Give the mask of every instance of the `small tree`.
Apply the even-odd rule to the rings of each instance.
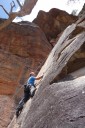
[[[24,0],[24,4],[22,5],[21,6],[20,0],[16,0],[18,4],[18,5],[20,8],[21,9],[17,12],[13,12],[13,10],[15,6],[15,2],[13,0],[10,4],[10,12],[7,11],[4,7],[5,6],[0,5],[0,6],[8,16],[9,18],[2,23],[0,25],[0,30],[1,30],[7,26],[18,16],[19,17],[24,16],[31,13],[32,10],[38,0]]]
[[[77,2],[81,0],[79,0],[68,0],[68,4],[71,2],[76,2],[77,1]]]
[[[0,26],[0,30],[1,30],[10,24],[16,17],[20,17],[30,14],[33,8],[37,2],[39,0],[23,0],[24,1],[23,6],[20,2],[21,0],[16,0],[16,3],[17,1],[19,8],[20,6],[20,10],[17,12],[13,12],[13,10],[15,6],[15,2],[12,0],[12,2],[10,4],[10,12],[8,12],[1,4],[0,6],[8,16],[9,18],[8,19],[3,22],[5,23],[1,23]],[[70,4],[70,2],[74,1],[74,2],[78,1],[77,2],[81,0],[68,0],[68,4]],[[77,13],[73,11],[73,15],[75,13]]]
[[[76,10],[73,10],[71,14],[75,16],[77,15],[77,11],[79,10],[74,9]]]

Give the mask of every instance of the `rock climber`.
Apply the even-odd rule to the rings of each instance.
[[[30,75],[30,76],[27,81],[27,84],[24,85],[24,96],[19,103],[16,110],[16,116],[17,118],[20,114],[23,108],[23,106],[29,99],[29,98],[34,96],[36,88],[35,84],[35,80],[39,80],[43,78],[43,75],[39,77],[35,77],[35,72],[31,72]]]

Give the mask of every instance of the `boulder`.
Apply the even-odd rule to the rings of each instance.
[[[22,113],[18,119],[14,118],[12,122],[8,127],[9,128],[47,128],[47,127],[50,128],[84,128],[85,124],[85,104],[84,106],[85,100],[85,76],[72,80],[69,79],[63,82],[55,83],[48,85],[43,89],[41,93],[39,93],[39,90],[33,99],[31,104],[30,102],[32,101],[27,102],[25,108]]]
[[[63,30],[64,31],[65,28],[69,25],[75,22],[78,18],[79,17],[71,15],[66,12],[65,11],[54,8],[52,9],[48,12],[40,11],[37,16],[33,21],[33,23],[35,23],[42,29],[46,36],[49,41],[51,41],[51,39],[55,39],[59,33],[60,34]]]

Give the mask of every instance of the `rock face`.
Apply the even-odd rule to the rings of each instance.
[[[72,69],[72,64],[71,62],[80,58],[80,55],[82,59],[80,61],[83,59],[85,60],[85,16],[84,18],[79,20],[74,24],[71,25],[67,27],[58,41],[55,46],[52,50],[50,54],[38,75],[42,75],[44,72],[44,76],[42,80],[39,85],[35,95],[32,99],[28,101],[23,111],[20,116],[17,120],[17,123],[15,116],[8,128],[39,128],[56,128],[54,127],[61,128],[84,128],[85,124],[85,109],[84,105],[85,101],[85,76],[81,75],[85,75],[85,73],[80,75],[81,77],[78,76],[74,74],[74,76],[79,78],[73,79],[75,78],[71,75],[66,78],[66,81],[65,79],[60,82],[55,83],[59,78],[59,74],[69,65],[69,71],[71,67]],[[85,70],[85,64],[84,62],[82,68],[83,66],[84,72]],[[82,67],[79,65],[76,70],[80,69]],[[71,66],[69,63],[70,60]],[[71,72],[70,70],[69,73]]]
[[[57,9],[53,9],[46,13],[41,11],[38,16],[34,21],[37,24],[42,28],[42,30],[39,27],[33,23],[27,22],[16,23],[18,24],[13,23],[1,31],[0,32],[0,61],[1,59],[0,66],[0,104],[1,106],[0,111],[2,115],[0,121],[0,128],[14,128],[43,128],[47,127],[52,128],[58,127],[59,128],[74,128],[72,127],[82,128],[85,126],[84,119],[84,104],[85,100],[84,96],[85,86],[85,77],[78,78],[74,80],[71,79],[78,77],[84,75],[84,71],[80,73],[80,69],[85,70],[85,16],[72,25],[72,23],[76,21],[77,17],[72,16],[63,11]],[[44,76],[38,87],[36,94],[33,98],[29,100],[20,116],[16,122],[15,116],[8,127],[8,125],[14,113],[15,103],[12,96],[14,95],[18,86],[23,84],[27,79],[30,71],[34,70],[34,71],[38,72],[42,65],[43,66],[39,74],[41,76],[44,72]],[[57,43],[53,49],[47,40],[44,34],[42,31],[43,29],[49,41],[55,41],[52,43]],[[64,76],[68,75],[66,78],[62,80],[64,82],[57,83],[60,79],[66,77]],[[50,51],[51,51],[49,56],[44,65],[43,64]],[[66,79],[71,80],[65,82]],[[0,23],[4,22],[1,19]],[[76,73],[72,72],[76,71]],[[67,74],[72,73],[69,75]],[[21,92],[20,93],[21,96]]]
[[[0,128],[7,128],[7,127],[13,116],[15,108],[15,103],[13,98],[15,98],[15,95],[19,88],[18,86],[24,84],[28,78],[29,74],[30,71],[34,71],[37,73],[44,62],[49,53],[51,49],[51,45],[48,42],[44,34],[38,26],[32,23],[28,22],[22,22],[17,24],[13,23],[11,24],[0,32],[0,107]],[[17,100],[17,96],[19,98],[22,92],[20,90],[17,95],[16,99],[14,100]],[[0,22],[1,23],[4,21],[2,20]],[[11,97],[10,99],[10,95],[12,95]]]
[[[50,77],[49,81],[52,82],[56,81],[62,78],[66,75],[70,73],[83,67],[85,67],[85,42],[84,35],[81,35],[81,33],[85,32],[85,22],[84,18],[82,19],[75,23],[77,24],[73,24],[68,27],[67,28],[63,33],[59,40],[58,41],[55,47],[52,51],[52,52],[46,62],[45,66],[43,66],[43,72],[47,72],[47,71],[49,72],[45,74],[53,74]],[[50,63],[53,65],[51,66],[50,64],[47,68],[46,66]],[[58,76],[57,74],[55,78],[55,74],[57,73],[58,73]],[[74,44],[77,42],[79,44]],[[70,56],[69,58],[68,60],[68,56]],[[60,71],[61,66],[62,68]],[[83,45],[82,43],[83,40]],[[72,50],[70,49],[73,48]],[[54,69],[54,74],[53,72]],[[47,76],[48,78],[48,75]]]
[[[23,22],[17,24],[13,23],[6,28],[1,31],[0,32],[0,61],[1,59],[0,66],[0,94],[13,94],[15,90],[16,86],[22,84],[27,80],[29,72],[32,70],[37,71],[35,70],[39,70],[40,67],[39,67],[43,61],[45,61],[46,58],[51,49],[51,47],[42,31],[41,31],[39,27],[34,24],[27,22]]]
[[[64,31],[64,30],[67,26],[71,24],[77,20],[77,17],[75,16],[69,15],[67,12],[54,8],[52,9],[48,12],[40,11],[38,14],[37,18],[36,19],[35,18],[33,22],[37,24],[44,32],[48,40],[51,41],[51,39],[55,39],[58,35],[59,34],[63,31]]]
[[[11,96],[0,95],[0,128],[7,128],[7,127],[12,119],[14,114],[15,104]]]
[[[85,104],[84,106],[85,98],[85,77],[81,77],[74,80],[65,81],[63,82],[55,83],[49,86],[49,85],[44,89],[43,89],[42,93],[39,93],[39,91],[33,99],[32,102],[30,109],[28,106],[30,105],[30,100],[26,105],[26,107],[22,113],[22,114],[17,121],[15,119],[14,122],[15,125],[13,127],[13,122],[8,128],[43,128],[49,127],[47,128],[75,128],[73,127],[80,128],[84,128],[85,124]],[[29,109],[29,111],[26,110]],[[23,118],[23,122],[22,120]],[[21,126],[20,124],[21,122]]]

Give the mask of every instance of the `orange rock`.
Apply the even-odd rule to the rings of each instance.
[[[49,53],[51,49],[51,46],[47,40],[44,34],[38,26],[32,23],[28,22],[22,22],[17,24],[15,23],[10,24],[9,26],[1,31],[0,32],[0,94],[14,94],[15,89],[17,85],[23,84],[25,83],[29,75],[29,72],[32,70],[36,71],[37,73],[36,69],[40,70],[38,68],[43,61],[45,61],[45,60]]]

